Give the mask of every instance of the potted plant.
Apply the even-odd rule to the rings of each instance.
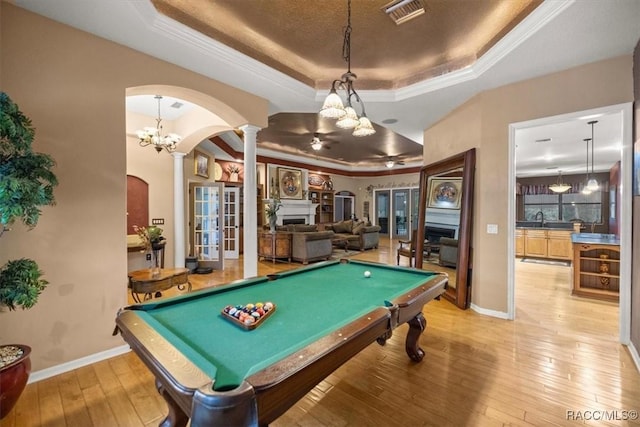
[[[240,168],[235,164],[230,164],[227,166],[227,170],[230,176],[229,181],[232,182],[237,182],[238,180],[238,176],[240,172]]]
[[[163,229],[153,225],[147,227],[134,225],[133,228],[139,237],[144,248],[141,252],[148,252],[153,256],[151,267],[152,275],[159,275],[161,266],[160,263],[160,253],[163,249],[166,243],[164,236],[162,236]]]
[[[265,212],[268,219],[269,220],[270,230],[272,233],[276,231],[277,212],[281,206],[281,202],[278,197],[274,197],[274,198],[268,201],[265,205]]]
[[[30,119],[24,115],[6,93],[0,91],[0,238],[18,219],[30,229],[36,226],[41,213],[40,207],[54,204],[53,188],[57,185],[57,178],[51,170],[55,163],[49,155],[32,151],[32,144],[35,134]],[[0,307],[7,307],[10,311],[19,308],[28,309],[35,305],[41,293],[49,282],[41,278],[42,274],[36,262],[30,259],[9,260],[0,270]],[[0,345],[0,418],[4,418],[10,411],[25,387],[31,367],[29,358],[31,349],[25,344]]]

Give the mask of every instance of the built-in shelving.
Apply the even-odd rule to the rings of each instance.
[[[619,246],[615,245],[594,244],[574,243],[574,286],[572,294],[581,296],[613,301],[618,301],[619,296],[620,274],[620,253]]]

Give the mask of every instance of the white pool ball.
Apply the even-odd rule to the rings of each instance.
[[[365,271],[364,273],[364,277],[369,278],[371,275],[370,271]]]

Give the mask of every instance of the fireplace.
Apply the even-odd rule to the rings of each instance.
[[[456,231],[455,229],[438,227],[430,226],[426,225],[425,228],[425,237],[429,242],[432,250],[437,252],[439,249],[439,242],[441,237],[455,238]]]
[[[294,220],[302,220],[301,224],[315,224],[315,216],[318,205],[319,204],[313,203],[309,200],[285,200],[281,200],[281,206],[277,213],[277,225],[282,225],[286,224],[285,221]],[[270,202],[270,199],[266,199],[266,203]]]
[[[283,225],[296,224],[304,224],[306,223],[305,218],[284,218],[282,222],[283,222]]]

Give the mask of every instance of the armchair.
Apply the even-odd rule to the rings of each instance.
[[[439,263],[440,265],[450,267],[457,268],[458,248],[458,240],[453,238],[441,237],[440,240]]]

